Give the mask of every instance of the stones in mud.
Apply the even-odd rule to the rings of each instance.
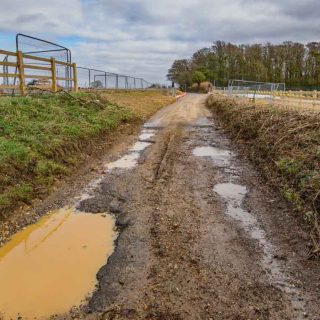
[[[123,211],[123,207],[122,203],[123,204],[118,198],[114,198],[114,200],[113,198],[109,205],[109,211],[112,213],[121,213]]]
[[[124,209],[124,199],[119,197],[115,197],[111,195],[98,195],[97,197],[89,198],[82,201],[81,202],[78,209],[81,211],[89,212],[94,213],[109,212],[114,214],[118,214],[123,213]]]
[[[114,307],[116,308],[112,308],[104,312],[101,317],[101,320],[121,319],[131,319],[136,318],[137,314],[137,311],[134,309],[122,308],[118,306]]]

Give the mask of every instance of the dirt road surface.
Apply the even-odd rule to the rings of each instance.
[[[204,105],[206,95],[189,94],[174,104],[162,109],[146,123],[136,143],[132,148],[133,139],[120,145],[108,155],[107,165],[101,162],[94,172],[95,180],[90,183],[85,193],[75,201],[79,210],[94,213],[109,212],[116,217],[119,234],[114,252],[98,274],[98,287],[80,313],[72,313],[63,317],[95,319],[157,319],[161,320],[212,319],[320,319],[320,262],[307,260],[308,233],[301,227],[301,221],[292,212],[292,208],[274,191],[268,188],[260,176],[222,131]],[[75,193],[61,187],[59,191],[62,202],[50,197],[54,206],[63,204]],[[83,187],[89,178],[80,178],[75,182]]]
[[[150,143],[140,156],[136,167],[115,169],[106,174],[100,185],[89,198],[80,202],[79,209],[91,212],[109,211],[115,214],[120,232],[115,251],[107,263],[98,273],[99,286],[90,300],[87,309],[89,318],[98,313],[105,319],[320,319],[320,302],[319,262],[306,260],[308,234],[299,226],[300,220],[292,214],[290,206],[275,192],[267,188],[259,175],[220,130],[204,105],[206,95],[190,95],[161,110],[147,122],[140,142]]]

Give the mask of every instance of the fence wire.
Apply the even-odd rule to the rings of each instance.
[[[132,77],[132,76],[118,74],[100,70],[84,67],[77,66],[78,84],[79,88],[93,88],[97,89],[101,88],[108,89],[145,89],[151,86],[151,83],[141,78]]]
[[[144,79],[95,69],[86,67],[77,67],[78,88],[113,89],[144,89],[152,87],[152,84]],[[55,43],[23,34],[18,33],[16,36],[16,50],[28,55],[36,56],[42,58],[54,58],[59,61],[71,63],[71,51],[67,48]],[[0,81],[0,86],[12,86],[19,85],[19,77],[10,77],[10,74],[17,74],[17,68],[12,65],[17,62],[15,58],[9,55],[0,54],[0,72],[1,76]],[[33,74],[39,76],[39,79],[34,77],[30,79],[26,76],[26,85],[31,86],[35,84],[40,85],[50,85],[49,81],[40,80],[49,75],[49,71],[40,70],[40,67],[49,68],[51,63],[40,61],[29,61],[26,57],[23,62],[27,70],[28,70],[28,65],[38,67],[38,69],[33,68]],[[56,64],[56,75],[58,87],[67,90],[72,90],[72,82],[69,80],[60,80],[63,78],[72,79],[72,71],[70,67]],[[0,88],[0,94],[19,94],[18,90]],[[24,73],[27,75],[28,71]]]

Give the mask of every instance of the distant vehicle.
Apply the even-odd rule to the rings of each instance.
[[[52,86],[52,82],[50,80],[44,79],[35,79],[27,83],[27,87],[31,89],[47,89],[51,90]],[[57,85],[57,87],[58,91],[64,89],[64,87],[60,85]]]
[[[51,82],[50,80],[42,79],[35,79],[27,83],[27,86],[38,87],[46,87],[51,86]]]
[[[101,80],[96,80],[93,82],[91,82],[91,87],[94,88],[103,88],[103,84]]]

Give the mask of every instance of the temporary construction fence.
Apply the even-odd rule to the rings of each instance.
[[[229,80],[228,83],[228,90],[231,91],[271,91],[269,92],[278,91],[285,91],[286,88],[285,83],[277,83],[261,82],[242,80]]]
[[[84,67],[79,67],[74,63],[63,61],[59,61],[52,57],[50,58],[28,54],[20,51],[14,52],[4,50],[0,50],[0,66],[3,70],[0,70],[0,95],[15,95],[19,94],[23,96],[31,91],[48,90],[54,92],[62,90],[76,91],[80,88],[109,89],[147,89],[153,85],[144,79]],[[32,70],[32,72],[27,72],[27,70]]]
[[[40,39],[29,35],[18,33],[16,36],[16,52],[12,52],[3,50],[0,51],[0,74],[0,94],[12,94],[14,95],[19,94],[24,95],[31,90],[40,89],[45,89],[55,92],[61,90],[76,91],[80,88],[109,89],[146,89],[153,85],[144,79],[85,67],[77,67],[72,63],[71,50],[64,46],[44,39]],[[33,69],[32,74],[27,73],[25,69]]]
[[[234,95],[241,97],[245,97],[253,99],[253,100],[258,99],[272,99],[273,97],[272,93],[279,91],[285,91],[285,83],[275,83],[261,82],[242,80],[228,80],[228,86],[225,90],[228,96]]]
[[[22,53],[49,59],[54,58],[58,61],[65,62],[71,64],[72,60],[71,55],[71,50],[61,45],[44,39],[40,39],[29,35],[18,33],[16,36],[16,51],[22,51]],[[67,78],[72,78],[72,69],[67,65],[63,66],[59,66],[57,69],[57,77],[63,75]],[[64,89],[69,90],[73,87],[71,81],[67,81],[63,83],[60,82],[59,85],[64,87]]]
[[[46,58],[24,53],[20,51],[15,52],[0,50],[0,65],[4,69],[0,73],[0,78],[2,78],[2,84],[0,80],[0,94],[19,94],[23,96],[33,90],[49,90],[56,93],[59,89],[68,88],[73,91],[78,91],[77,74],[77,68],[75,63],[56,60],[54,57]],[[65,70],[70,70],[70,72],[65,72]]]
[[[125,75],[118,74],[101,70],[83,67],[77,67],[78,81],[79,88],[111,89],[145,89],[151,86],[152,84],[144,79]]]

